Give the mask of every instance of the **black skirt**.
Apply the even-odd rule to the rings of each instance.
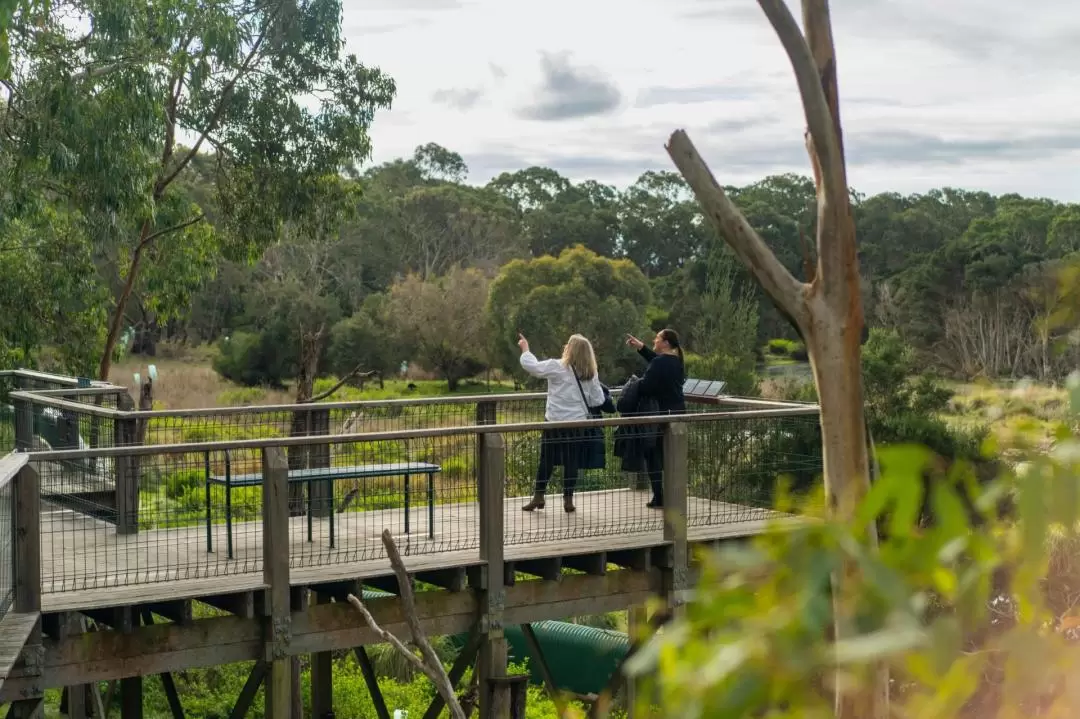
[[[552,466],[573,467],[577,469],[604,469],[606,462],[606,453],[604,447],[604,434],[600,428],[563,428],[543,430],[541,438],[541,455],[542,461]]]

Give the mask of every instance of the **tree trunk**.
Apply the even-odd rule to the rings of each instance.
[[[308,403],[313,396],[319,357],[321,353],[321,332],[314,335],[302,335],[296,389],[296,404]],[[311,411],[295,411],[293,415],[290,428],[290,436],[306,436],[314,433],[313,418]],[[288,448],[287,452],[289,469],[309,468],[311,464],[312,446],[294,446]],[[304,515],[304,489],[301,483],[289,483],[289,496],[290,516]]]
[[[700,203],[706,219],[710,221],[777,306],[804,337],[819,395],[826,498],[831,519],[849,523],[870,487],[870,468],[862,383],[861,352],[863,316],[854,224],[851,212],[840,121],[835,52],[827,0],[802,0],[804,34],[783,0],[757,0],[791,61],[807,122],[806,141],[817,193],[817,262],[807,282],[796,281],[729,198],[683,131],[674,132],[668,144],[668,153]],[[836,714],[839,719],[885,719],[888,714],[888,666],[875,663],[857,685],[848,685],[837,673]],[[833,579],[835,620],[834,639],[841,640],[853,632],[852,618],[860,600],[856,565],[845,565]],[[876,527],[864,539],[870,547],[877,547]]]
[[[140,268],[142,256],[152,223],[148,220],[143,223],[138,240],[131,258],[126,279],[120,295],[115,306],[106,337],[98,372],[98,380],[107,381],[111,370],[112,356],[121,331],[125,316],[127,304],[132,293]]]

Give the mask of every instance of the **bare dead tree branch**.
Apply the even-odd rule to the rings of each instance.
[[[454,719],[467,719],[445,669],[426,637],[417,615],[410,577],[389,530],[384,528],[382,540],[387,550],[389,560],[398,581],[402,611],[414,643],[420,651],[422,659],[418,657],[395,636],[379,626],[361,600],[352,594],[348,594],[348,600],[363,616],[369,627],[433,682]]]
[[[824,175],[826,198],[833,204],[845,203],[848,197],[842,152],[836,137],[834,122],[814,54],[784,0],[757,0],[772,25],[788,56],[795,75],[810,135]],[[823,19],[827,23],[829,18],[827,5],[823,11],[807,9],[809,4],[815,4],[812,0],[803,3],[805,11],[811,13],[815,20]],[[831,47],[831,31],[827,36]]]
[[[343,377],[331,388],[324,392],[303,401],[306,403],[310,403],[322,401],[335,393],[349,381],[355,377],[360,377],[366,379],[372,378],[377,376],[381,373],[377,370],[365,372],[360,371],[363,364],[361,363]]]
[[[741,212],[725,193],[685,132],[677,129],[672,135],[666,147],[669,155],[693,192],[709,219],[746,267],[750,270],[775,303],[803,328],[808,318],[804,298],[808,287],[794,278],[780,262]]]
[[[814,172],[817,201],[817,264],[810,284],[799,283],[786,270],[727,197],[683,131],[673,133],[666,150],[700,202],[706,215],[783,313],[796,324],[806,344],[819,396],[826,500],[832,517],[840,521],[850,521],[871,486],[870,440],[865,418],[861,361],[861,346],[864,324],[855,235],[841,141],[835,56],[827,0],[802,0],[805,38],[784,0],[757,0],[778,36],[792,64],[807,122],[807,148]],[[888,714],[888,667],[877,663],[868,687],[855,687],[839,680],[835,685],[837,719],[884,719]],[[845,560],[834,576],[834,641],[850,635],[860,600],[860,569],[854,562]],[[869,547],[877,547],[875,526],[869,526],[866,538]]]

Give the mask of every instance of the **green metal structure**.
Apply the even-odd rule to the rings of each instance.
[[[556,621],[542,621],[531,624],[557,689],[580,695],[599,694],[606,686],[610,678],[629,651],[629,639],[627,634],[573,623]],[[543,677],[537,662],[531,655],[522,627],[508,624],[504,630],[509,647],[509,660],[514,663],[528,662],[530,683],[543,685]],[[366,600],[395,597],[383,591],[365,589],[362,596]],[[467,641],[467,635],[454,635],[450,642],[460,649]]]

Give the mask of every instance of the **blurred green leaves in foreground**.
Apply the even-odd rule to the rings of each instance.
[[[832,717],[834,681],[866,687],[872,664],[883,661],[890,669],[891,716],[924,719],[964,717],[1060,717],[1080,715],[1080,677],[1072,678],[1080,652],[1072,634],[1080,629],[1080,456],[1080,442],[1075,421],[1080,415],[1080,378],[1070,378],[1071,419],[1057,428],[1057,441],[1049,452],[1036,453],[1019,434],[1011,447],[985,446],[985,453],[1023,457],[990,481],[979,482],[970,466],[956,462],[946,469],[929,450],[905,445],[879,449],[881,472],[852,527],[825,520],[819,496],[795,500],[785,493],[778,509],[812,518],[744,544],[729,543],[720,551],[701,556],[702,577],[684,612],[629,660],[627,671],[641,676],[640,716],[718,719],[724,717]],[[856,605],[842,641],[833,644],[831,574],[848,560],[857,562]],[[863,539],[869,522],[878,523],[880,550],[871,552]]]

